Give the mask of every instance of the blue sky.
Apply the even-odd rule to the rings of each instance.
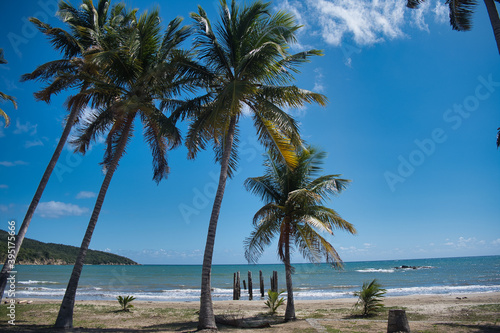
[[[293,12],[303,27],[293,51],[311,48],[323,49],[325,54],[303,67],[297,78],[297,86],[325,94],[330,101],[327,107],[310,106],[299,110],[290,110],[300,123],[303,138],[329,152],[324,173],[339,174],[353,181],[348,189],[328,203],[357,228],[358,234],[354,236],[338,231],[331,240],[344,261],[417,258],[500,254],[500,154],[495,145],[496,128],[500,126],[500,61],[484,4],[480,2],[475,13],[473,30],[465,33],[450,30],[445,4],[435,0],[428,1],[419,11],[405,9],[403,0],[356,1],[348,0],[275,0],[272,6]],[[90,248],[125,255],[141,263],[176,264],[201,264],[218,171],[211,150],[201,153],[195,161],[185,159],[188,151],[183,147],[169,153],[170,176],[158,186],[152,180],[151,156],[139,127],[112,181]],[[56,96],[50,105],[35,101],[32,94],[41,87],[38,83],[19,83],[19,76],[59,56],[42,36],[25,19],[33,15],[53,25],[61,24],[54,15],[56,0],[29,0],[20,5],[4,0],[0,5],[2,15],[0,45],[9,64],[0,66],[0,91],[17,97],[18,111],[6,102],[0,106],[12,117],[9,128],[0,127],[0,228],[5,230],[10,219],[20,224],[61,133],[65,112],[62,105],[67,95]],[[26,235],[38,240],[79,246],[103,178],[99,164],[105,147],[98,141],[86,156],[75,155],[69,146],[65,148]],[[228,183],[219,221],[214,258],[216,264],[244,263],[243,241],[250,233],[252,216],[262,204],[242,187],[245,178],[262,174],[263,149],[258,144],[250,120],[241,119],[241,156],[238,175]],[[212,19],[216,21],[217,1],[149,1],[127,0],[128,4],[142,11],[158,5],[165,23],[179,14],[190,24],[189,15],[200,2]],[[262,256],[261,263],[278,262],[274,245]],[[303,262],[302,258],[295,252],[292,261]]]

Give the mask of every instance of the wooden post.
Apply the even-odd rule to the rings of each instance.
[[[236,273],[234,273],[233,278],[233,300],[234,300],[238,299],[236,297],[237,294],[236,293]]]
[[[245,289],[247,289],[246,285],[246,281],[244,279],[243,281],[243,289],[247,290]]]
[[[387,333],[402,332],[410,332],[410,329],[409,324],[406,315],[405,310],[389,310],[388,320]]]
[[[278,275],[277,271],[273,271],[273,290],[274,292],[278,292]]]
[[[248,288],[249,300],[253,300],[253,290],[252,275],[251,271],[248,271]]]
[[[261,296],[263,299],[264,295],[264,280],[263,275],[261,269],[259,272],[260,289]]]
[[[238,270],[237,275],[237,300],[239,300],[241,296],[241,290],[240,277],[240,273]]]

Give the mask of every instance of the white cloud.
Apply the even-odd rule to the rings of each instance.
[[[33,125],[29,122],[24,123],[26,124],[21,124],[19,120],[20,119],[16,119],[16,126],[15,124],[16,129],[12,132],[15,134],[19,134],[28,133],[29,131],[29,135],[32,136],[36,134],[37,132],[37,124]]]
[[[413,9],[410,11],[412,19],[411,24],[422,30],[429,32],[429,28],[426,22],[425,21],[425,17],[428,13],[430,9],[431,3],[430,1],[426,1],[420,5],[418,9]]]
[[[76,195],[76,199],[83,199],[92,198],[96,197],[96,193],[89,191],[81,191]]]
[[[4,213],[8,212],[8,206],[1,204],[0,205],[0,212],[4,212]]]
[[[73,204],[53,201],[43,202],[39,204],[36,212],[42,217],[47,218],[59,218],[63,216],[79,216],[87,212],[88,212],[88,208],[78,206]]]
[[[8,167],[11,167],[19,165],[25,165],[29,164],[23,161],[18,160],[18,161],[11,162],[9,161],[2,161],[1,160],[0,165]]]
[[[440,1],[436,1],[436,5],[433,10],[432,10],[435,15],[435,21],[439,23],[445,23],[448,21],[449,13],[449,7],[444,3]]]
[[[398,0],[375,0],[371,1],[363,0],[340,0],[336,1],[326,0],[309,0],[309,3],[316,12],[317,21],[321,27],[321,34],[324,40],[329,44],[339,46],[346,35],[350,35],[356,44],[361,45],[370,45],[382,42],[386,38],[392,39],[404,36],[401,27],[404,22],[404,12],[405,6],[404,1]]]
[[[25,144],[25,148],[29,148],[37,146],[41,146],[45,145],[43,143],[40,139],[36,138],[35,140],[30,141],[26,141]]]
[[[361,46],[367,46],[390,40],[407,37],[402,28],[408,25],[424,31],[430,31],[426,19],[433,13],[436,22],[445,23],[449,11],[446,5],[439,0],[428,0],[421,4],[418,9],[406,9],[406,1],[398,0],[306,0],[301,2],[293,0],[281,0],[278,7],[295,15],[299,24],[304,26],[299,31],[298,39],[304,39],[301,37],[320,36],[328,45],[348,47],[354,44]],[[349,67],[352,60],[347,55],[345,63]],[[353,39],[351,43],[346,40]]]
[[[321,68],[317,68],[313,71],[316,73],[315,78],[315,83],[313,89],[311,90],[318,93],[322,93],[326,90],[325,89],[323,82],[323,77],[322,70]]]
[[[450,239],[445,240],[448,241],[443,245],[452,247],[458,249],[470,249],[478,247],[482,247],[486,245],[486,241],[482,240],[477,240],[477,238],[475,237],[471,237],[467,238],[463,237],[459,237],[457,241],[455,242],[448,240]]]
[[[497,239],[493,241],[492,240],[492,245],[496,245],[494,246],[500,245],[500,238]]]
[[[0,189],[7,189],[8,187],[8,185],[2,184],[0,184]]]

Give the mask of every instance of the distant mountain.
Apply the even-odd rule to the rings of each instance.
[[[21,247],[20,253],[17,258],[17,264],[50,265],[57,265],[74,264],[79,250],[79,247],[50,243],[44,243],[33,239],[25,238]],[[88,250],[86,255],[85,264],[96,265],[139,265],[131,259],[117,255],[101,251]],[[6,258],[8,246],[7,242],[8,234],[5,230],[0,230],[0,266],[4,263]]]

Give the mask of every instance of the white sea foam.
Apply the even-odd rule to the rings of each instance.
[[[39,281],[33,280],[29,280],[27,281],[19,281],[16,283],[21,284],[58,284],[58,282],[48,281]]]
[[[396,270],[394,269],[382,269],[369,268],[365,269],[356,270],[357,272],[366,273],[377,273],[375,272],[382,273],[392,273]]]
[[[491,292],[500,291],[500,285],[469,285],[467,286],[435,286],[417,287],[399,288],[395,288],[387,289],[387,295],[414,295],[437,294],[447,294],[462,293]]]

